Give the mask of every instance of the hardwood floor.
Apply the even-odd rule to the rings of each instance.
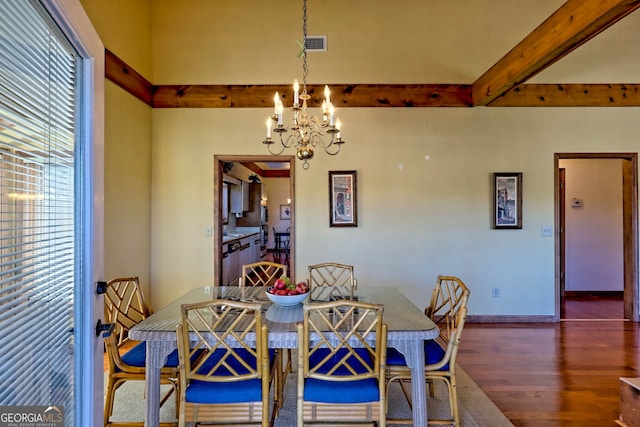
[[[639,327],[637,323],[620,320],[592,320],[608,317],[611,303],[597,307],[597,301],[573,303],[568,301],[567,312],[578,318],[591,320],[570,320],[548,324],[466,324],[457,359],[460,365],[517,427],[591,427],[614,426],[619,414],[620,377],[638,377],[640,368]]]
[[[564,298],[561,304],[561,319],[624,319],[623,295],[593,295],[587,294],[582,296],[573,296]]]

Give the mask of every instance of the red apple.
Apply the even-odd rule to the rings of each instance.
[[[287,291],[284,289],[279,289],[277,290],[276,291],[276,295],[285,296],[287,295]]]
[[[286,282],[281,278],[280,278],[276,280],[274,284],[274,288],[277,290],[282,290],[286,288]]]
[[[306,283],[305,282],[301,282],[296,285],[296,289],[298,293],[303,294],[308,292],[308,287]]]
[[[295,289],[291,289],[287,291],[288,293],[288,295],[297,295],[300,293]]]

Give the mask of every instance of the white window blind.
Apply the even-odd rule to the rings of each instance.
[[[0,170],[0,350],[0,406],[40,405],[64,407],[65,425],[74,426],[74,363],[73,359],[74,301],[74,285],[79,274],[75,266],[77,261],[76,236],[79,231],[75,220],[76,156],[75,134],[78,62],[72,48],[36,1],[16,0],[0,0]]]

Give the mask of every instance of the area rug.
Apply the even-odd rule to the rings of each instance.
[[[457,369],[458,389],[461,423],[462,427],[513,427],[513,425],[477,385],[459,366]],[[129,381],[117,390],[114,407],[114,412],[111,418],[112,422],[128,422],[143,421],[145,412],[144,383],[136,381]],[[274,427],[292,427],[296,425],[295,416],[296,382],[295,375],[289,375],[284,388],[284,406],[281,411]],[[389,418],[411,418],[411,411],[398,385],[393,384],[389,393]],[[437,417],[447,416],[449,409],[446,387],[439,380],[436,384],[436,396],[428,399],[428,412],[430,417]],[[176,421],[175,414],[175,400],[172,395],[161,409],[160,414],[160,420],[164,422]],[[169,386],[163,386],[163,392],[167,391]]]

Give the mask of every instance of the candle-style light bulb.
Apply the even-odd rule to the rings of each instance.
[[[294,104],[299,104],[299,83],[297,79],[296,80],[295,78],[293,87],[294,91]]]
[[[278,125],[282,125],[283,123],[283,104],[280,100],[278,103],[277,109],[278,121]]]
[[[274,96],[274,104],[275,108],[274,113],[275,114],[277,115],[278,113],[280,101],[279,93],[277,91]]]
[[[333,105],[330,102],[329,104],[329,125],[332,126],[334,125],[335,114],[335,110]]]
[[[325,99],[327,103],[330,103],[330,90],[328,86],[329,85],[325,85],[324,91]]]
[[[270,138],[271,136],[271,130],[272,120],[271,118],[267,118],[266,122],[267,130],[267,138]]]
[[[340,134],[341,127],[341,122],[339,118],[336,120],[336,124],[335,126],[338,131],[336,136],[339,140],[341,133]]]

